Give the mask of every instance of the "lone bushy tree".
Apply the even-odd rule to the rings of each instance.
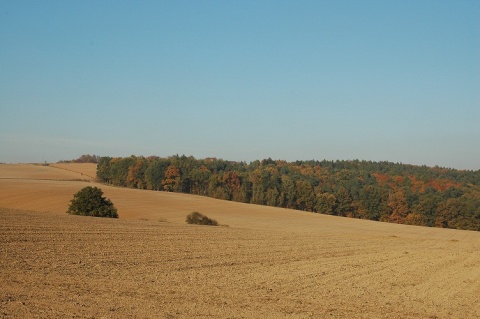
[[[210,218],[198,212],[193,212],[187,216],[186,221],[189,224],[208,225],[217,226],[219,225],[217,221]]]
[[[100,217],[118,218],[117,210],[114,206],[112,202],[108,199],[102,196],[104,194],[100,188],[88,186],[82,189],[74,195],[74,198],[72,199],[69,207],[67,213],[77,215]]]

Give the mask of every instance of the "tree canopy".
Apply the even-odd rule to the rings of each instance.
[[[96,217],[103,217],[118,218],[117,210],[109,199],[103,197],[103,193],[101,189],[96,187],[91,187],[89,186],[82,189],[74,195],[74,197],[71,201],[67,213],[75,215],[91,216]]]

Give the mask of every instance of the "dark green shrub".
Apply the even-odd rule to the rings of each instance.
[[[114,206],[112,202],[108,199],[102,196],[104,194],[100,188],[87,186],[75,194],[73,199],[72,199],[69,207],[67,213],[77,215],[100,217],[118,218],[117,210]]]
[[[188,224],[207,225],[217,226],[219,225],[217,221],[209,218],[206,216],[198,212],[193,212],[187,216],[186,221]]]

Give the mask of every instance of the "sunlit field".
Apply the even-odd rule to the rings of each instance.
[[[111,187],[94,182],[95,165],[91,164],[58,164],[51,166],[19,165],[0,165],[0,318],[57,318],[72,317],[93,318],[405,318],[480,318],[480,289],[480,232],[474,232],[392,224],[322,215],[291,210],[223,201],[199,196]],[[75,193],[85,186],[99,186],[118,209],[119,220],[66,215],[68,204]],[[185,217],[195,210],[219,221],[220,227],[186,225]]]

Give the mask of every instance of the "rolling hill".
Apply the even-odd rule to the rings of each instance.
[[[95,164],[62,164],[56,167],[29,165],[0,165],[0,241],[2,257],[0,261],[0,313],[3,318],[81,317],[188,318],[316,318],[323,317],[352,318],[480,318],[480,307],[477,301],[480,290],[480,254],[480,232],[402,225],[346,218],[214,199],[201,196],[114,187],[93,182]],[[119,220],[72,216],[64,214],[74,193],[87,185],[100,187],[116,206],[120,216]],[[219,221],[224,227],[193,226],[185,224],[185,216],[193,211],[199,211]]]

